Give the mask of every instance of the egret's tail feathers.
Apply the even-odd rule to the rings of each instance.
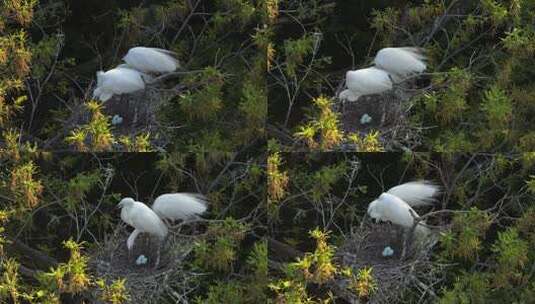
[[[427,58],[425,54],[425,50],[424,48],[416,47],[401,47],[400,49],[409,53],[415,58],[423,61],[427,60]]]
[[[428,181],[416,181],[403,184],[393,187],[386,192],[399,198],[405,202],[412,207],[416,207],[428,205],[432,205],[436,200],[435,196],[440,194],[440,187]]]

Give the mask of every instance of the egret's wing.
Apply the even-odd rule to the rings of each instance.
[[[393,223],[407,228],[411,228],[414,223],[414,217],[415,216],[418,217],[418,214],[405,202],[399,198],[395,196],[388,193],[382,193],[377,200],[377,207],[383,220],[387,220]],[[411,210],[414,213],[414,216],[411,213]]]
[[[398,49],[400,49],[408,53],[410,53],[410,55],[419,60],[426,61],[427,59],[427,57],[425,55],[425,50],[424,48],[416,47],[401,47]]]
[[[414,182],[409,182],[393,187],[386,192],[399,198],[405,202],[411,207],[415,207],[427,205],[431,205],[437,199],[433,198],[440,193],[440,187],[430,182],[426,181],[412,181]]]
[[[145,84],[139,72],[131,69],[126,69],[120,68],[108,71],[105,76],[103,88],[107,89],[116,94],[131,93],[145,88]]]
[[[177,56],[177,53],[169,50],[158,48],[152,48],[152,49],[165,54],[173,56]]]
[[[178,60],[172,56],[168,54],[157,49],[144,47],[136,47],[129,50],[127,54],[123,59],[131,66],[142,72],[160,72],[158,73],[166,72],[170,72],[176,70],[178,66]]]
[[[164,239],[168,232],[167,228],[161,219],[148,207],[144,204],[140,202],[136,202],[129,214],[131,222],[134,227],[142,232],[146,232],[152,234],[157,235]]]
[[[152,209],[162,218],[166,218],[172,220],[179,220],[177,219],[185,220],[201,214],[205,212],[207,208],[206,197],[200,194],[186,193],[170,193],[168,194],[164,194],[157,197],[153,204]]]
[[[385,70],[392,74],[406,77],[407,76],[416,73],[421,73],[427,68],[425,63],[422,59],[426,58],[419,52],[417,48],[410,48],[404,47],[402,48],[385,48],[380,50],[375,57],[374,62],[377,67]]]
[[[361,69],[354,71],[349,71],[346,76],[346,84],[349,90],[356,92],[362,95],[377,94],[382,93],[391,89],[392,89],[392,82],[389,77],[388,73],[382,70],[373,67],[371,68]]]

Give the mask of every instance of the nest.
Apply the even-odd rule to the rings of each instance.
[[[433,266],[429,259],[431,250],[437,239],[433,236],[424,242],[413,241],[408,243],[404,257],[402,257],[404,238],[400,228],[389,224],[380,224],[364,223],[358,231],[352,234],[338,250],[335,256],[338,263],[344,267],[351,267],[355,275],[363,268],[372,268],[372,274],[377,288],[367,300],[367,303],[399,303],[406,292],[415,292],[418,297],[434,296],[432,289],[428,286],[437,280],[434,275]],[[332,289],[336,291],[338,295],[349,303],[361,303],[349,279],[340,276],[332,284]],[[393,256],[383,257],[383,251],[389,245],[394,251]]]
[[[163,296],[173,299],[174,303],[188,303],[187,296],[195,289],[194,280],[197,274],[185,268],[185,259],[192,250],[195,242],[189,237],[170,233],[165,242],[161,244],[160,261],[156,268],[158,241],[145,234],[140,234],[136,240],[131,256],[126,247],[126,241],[130,233],[125,226],[120,225],[108,239],[90,254],[89,268],[96,276],[105,280],[108,285],[119,279],[126,279],[125,287],[129,297],[128,303],[160,303]],[[141,254],[147,258],[146,264],[137,265],[136,261]],[[97,293],[94,298],[99,298]],[[100,292],[95,289],[95,293]]]
[[[338,112],[340,116],[341,128],[345,133],[356,133],[363,137],[373,131],[379,131],[381,136],[381,141],[387,150],[393,150],[401,148],[410,149],[417,147],[421,144],[421,131],[411,127],[409,119],[409,113],[412,106],[409,100],[418,93],[413,90],[408,90],[397,86],[395,89],[381,94],[377,94],[361,96],[358,100],[353,102],[338,100],[334,110]],[[358,148],[348,142],[341,145],[341,150],[354,150]],[[372,120],[368,123],[361,123],[361,119],[366,113]],[[335,95],[338,96],[339,92]]]
[[[122,122],[111,126],[111,131],[115,138],[119,138],[123,136],[132,138],[138,135],[151,133],[151,145],[158,147],[164,147],[171,141],[168,135],[170,129],[180,128],[180,126],[168,126],[162,125],[157,117],[163,106],[170,102],[173,98],[182,93],[185,89],[184,85],[178,84],[171,88],[167,89],[157,87],[151,84],[146,86],[145,90],[134,92],[129,94],[115,95],[110,99],[103,103],[103,113],[113,118],[116,115],[122,119]],[[91,119],[91,113],[82,102],[79,101],[71,107],[71,114],[63,123],[65,130],[73,130],[80,126],[88,123]],[[88,137],[87,142],[91,141]]]

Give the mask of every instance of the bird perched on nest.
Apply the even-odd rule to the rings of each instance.
[[[101,71],[97,71],[97,85],[92,96],[102,101],[107,101],[114,95],[130,93],[145,89],[145,83],[150,82],[153,78],[148,74],[155,73],[159,74],[172,72],[179,68],[179,61],[174,57],[176,53],[164,49],[144,47],[135,47],[130,49],[123,58],[126,64],[122,64],[113,69],[109,70],[105,72]]]
[[[130,253],[132,250],[135,240],[140,233],[147,233],[157,237],[159,241],[155,266],[156,268],[158,266],[160,258],[160,250],[162,242],[164,241],[168,234],[168,228],[153,210],[143,203],[134,200],[134,199],[127,197],[128,198],[123,198],[116,207],[121,208],[121,219],[129,225],[135,228],[135,229],[127,239],[127,247]]]
[[[348,88],[340,93],[340,99],[344,100],[355,101],[362,95],[378,94],[392,89],[392,82],[388,73],[383,70],[373,67],[362,69],[352,71],[348,71],[346,74],[346,85]]]
[[[140,72],[125,66],[120,66],[105,72],[101,71],[97,71],[97,86],[93,93],[93,97],[102,101],[108,101],[113,95],[117,95],[134,92],[145,89],[145,83]]]
[[[170,221],[183,220],[183,221],[196,218],[201,214],[205,212],[207,208],[206,197],[200,194],[188,193],[170,193],[164,194],[156,198],[152,206],[152,209],[161,219]]]
[[[415,181],[396,186],[383,193],[375,200],[369,204],[367,212],[370,217],[378,221],[389,221],[395,224],[403,227],[410,230],[415,224],[415,217],[420,217],[412,208],[431,204],[435,201],[434,197],[440,193],[440,187],[427,181]],[[425,236],[429,234],[429,229],[425,226],[425,222],[421,221],[415,227],[415,233],[421,236]]]
[[[425,62],[426,58],[423,54],[423,49],[411,47],[400,47],[396,48],[384,48],[379,51],[374,59],[374,67],[367,68],[346,72],[346,83],[347,89],[340,93],[339,98],[342,100],[356,101],[360,96],[383,93],[393,88],[393,84],[398,83],[415,74],[423,72],[426,68]]]

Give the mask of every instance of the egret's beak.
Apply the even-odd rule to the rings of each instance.
[[[121,202],[117,204],[115,208],[117,209],[121,209],[123,206],[122,202]]]

